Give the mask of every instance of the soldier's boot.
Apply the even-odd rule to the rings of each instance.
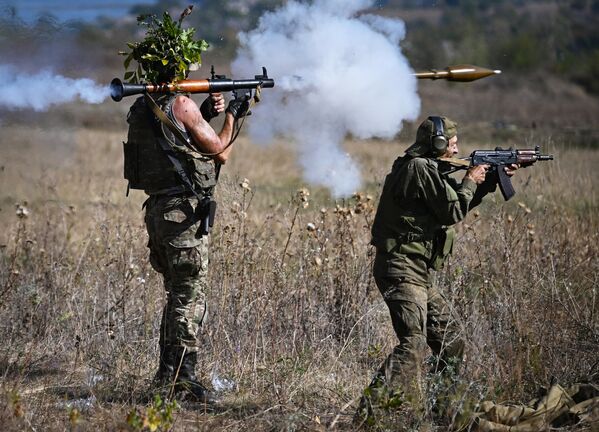
[[[164,347],[160,347],[160,355],[158,369],[156,372],[152,381],[152,387],[155,391],[164,396],[168,396],[171,391],[171,387],[174,383],[175,371],[175,363],[174,354],[172,348],[168,346]]]
[[[377,409],[381,403],[384,401],[387,390],[388,391],[383,378],[377,375],[373,379],[369,386],[364,391],[360,399],[359,404],[353,419],[353,426],[357,428],[373,426],[377,420]]]
[[[445,356],[439,359],[435,366],[431,371],[431,375],[436,382],[436,389],[435,402],[430,409],[432,417],[437,424],[443,424],[448,421],[452,421],[456,407],[454,402],[460,400],[464,389],[460,389],[459,375],[459,371],[461,364],[461,351],[459,356]]]
[[[183,358],[180,362],[180,367],[176,379],[175,388],[177,392],[183,392],[187,395],[191,396],[195,401],[209,405],[213,405],[220,402],[214,393],[209,390],[203,385],[199,381],[195,374],[195,367],[197,363],[197,353],[193,352],[184,354]]]
[[[360,399],[358,407],[355,413],[352,421],[352,425],[357,429],[369,426],[375,420],[371,402],[370,398],[363,394]]]
[[[167,346],[168,347],[161,347],[160,351],[160,355],[158,369],[154,377],[154,382],[168,384],[174,377],[174,370],[175,370],[173,354],[171,348]]]

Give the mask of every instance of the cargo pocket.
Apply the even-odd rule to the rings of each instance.
[[[410,336],[417,335],[424,335],[426,327],[426,313],[425,313],[421,303],[417,303],[412,301],[394,301],[391,306],[396,312],[396,316],[393,322],[394,328],[398,334]]]
[[[182,223],[189,218],[183,210],[177,208],[165,213],[164,214],[163,218],[165,219],[164,220],[181,224]]]
[[[163,221],[162,225],[164,230],[163,238],[167,239],[168,244],[176,248],[193,248],[200,244],[202,240],[200,229],[202,217],[196,206],[192,205],[196,198],[183,199],[177,206],[169,207],[163,214]]]

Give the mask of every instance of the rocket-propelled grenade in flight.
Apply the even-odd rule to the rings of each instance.
[[[427,71],[416,72],[414,75],[419,79],[432,79],[430,80],[444,79],[449,81],[462,82],[468,82],[476,80],[501,73],[501,70],[492,70],[476,66],[464,64],[465,65],[458,65],[450,66],[442,70],[431,69]]]

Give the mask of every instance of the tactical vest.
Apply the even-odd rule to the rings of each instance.
[[[129,188],[144,190],[147,195],[174,195],[180,193],[191,192],[177,173],[175,167],[159,143],[158,138],[166,138],[173,150],[176,158],[180,163],[196,191],[202,195],[210,195],[217,181],[216,166],[212,159],[195,152],[176,140],[173,133],[165,126],[163,128],[160,121],[146,104],[144,97],[139,97],[131,107],[127,117],[129,128],[127,142],[124,142],[124,178],[129,181]],[[176,95],[163,95],[156,100],[159,107],[177,124],[171,111]],[[182,133],[187,136],[186,130],[181,129]]]

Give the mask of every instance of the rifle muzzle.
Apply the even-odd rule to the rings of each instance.
[[[545,161],[554,160],[554,156],[552,155],[539,155],[538,158],[539,161]]]

